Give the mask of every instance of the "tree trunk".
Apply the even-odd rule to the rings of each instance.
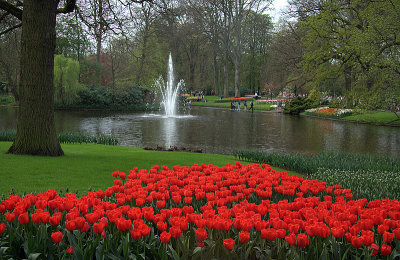
[[[351,89],[352,80],[351,79],[351,69],[348,65],[348,64],[345,63],[344,65],[344,69],[345,85],[345,89],[346,91],[350,91]]]
[[[215,50],[214,49],[213,61],[214,77],[214,88],[213,86],[214,92],[218,92],[216,94],[220,95],[219,88],[219,79],[218,68],[217,55]]]
[[[25,0],[22,20],[21,55],[20,94],[20,98],[16,138],[8,153],[17,154],[42,155],[49,156],[57,156],[64,155],[57,137],[54,116],[54,68],[55,34],[56,10],[58,1],[50,0]]]
[[[240,97],[240,62],[236,61],[235,64],[235,97]]]
[[[101,48],[102,44],[102,37],[99,33],[97,36],[96,34],[96,61],[99,65],[100,63]]]
[[[148,49],[147,45],[149,34],[150,26],[145,25],[147,26],[146,27],[144,33],[142,49],[142,54],[140,59],[139,68],[137,71],[136,78],[136,85],[141,85],[143,76],[143,73],[145,62],[147,58],[147,49]]]
[[[226,99],[229,95],[228,86],[229,88],[229,78],[228,63],[228,59],[227,55],[225,55],[224,64],[224,69],[223,67],[224,73],[224,96]]]

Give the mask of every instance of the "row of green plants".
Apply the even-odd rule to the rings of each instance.
[[[396,199],[400,198],[400,172],[369,170],[348,170],[332,169],[320,168],[315,172],[306,177],[312,179],[316,179],[325,181],[327,185],[333,185],[339,182],[343,187],[350,188],[355,199],[366,198],[370,200],[381,198],[387,198]]]
[[[357,198],[377,199],[378,198],[400,198],[400,162],[394,158],[381,156],[360,154],[354,154],[331,151],[325,151],[313,155],[299,154],[286,154],[239,150],[234,152],[235,157],[241,160],[245,160],[260,163],[267,163],[282,168],[299,172],[305,175],[307,178],[316,179],[330,183],[341,183],[347,188],[352,189],[353,195]]]
[[[87,133],[77,132],[63,132],[58,134],[58,138],[60,143],[81,143],[79,144],[86,143],[92,143],[108,145],[118,145],[119,142],[117,138],[111,135],[107,135],[101,134],[92,135]],[[0,141],[12,142],[15,138],[16,134],[16,129],[9,129],[7,130],[0,131]]]

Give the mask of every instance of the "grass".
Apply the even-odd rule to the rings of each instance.
[[[180,165],[189,166],[200,163],[219,165],[225,165],[225,163],[235,163],[236,161],[233,156],[210,154],[174,152],[147,151],[140,148],[125,147],[119,146],[109,146],[94,144],[63,144],[62,147],[66,156],[58,157],[46,157],[4,154],[12,144],[9,142],[0,142],[0,163],[1,167],[0,176],[3,180],[0,184],[0,194],[4,195],[9,194],[12,189],[18,194],[42,192],[48,189],[53,189],[57,191],[68,189],[73,192],[79,191],[80,195],[91,189],[104,189],[112,184],[113,179],[111,173],[116,170],[127,172],[135,167],[148,169],[155,164],[166,165],[170,168],[175,165]],[[288,174],[295,174],[291,172]]]
[[[392,112],[371,111],[367,111],[360,114],[353,115],[342,118],[345,120],[352,120],[362,122],[370,123],[385,124],[389,124],[400,125],[400,120],[393,122],[392,121],[397,119],[397,116]]]
[[[221,97],[215,96],[205,96],[205,99],[207,99],[207,102],[202,101],[200,102],[192,101],[192,106],[212,107],[223,108],[229,108],[230,110],[231,103],[229,102],[225,102],[219,103],[221,102],[214,102]],[[270,110],[274,109],[271,104],[259,104],[254,101],[254,110]],[[250,102],[252,101],[247,101],[247,106],[249,110],[250,107]],[[241,102],[241,110],[245,109],[244,108],[243,106],[244,102]],[[236,109],[237,107],[237,102],[236,104]]]

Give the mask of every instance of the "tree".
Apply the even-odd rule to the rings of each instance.
[[[20,45],[20,36],[21,34],[19,28],[8,33],[1,38],[0,43],[0,74],[2,74],[2,81],[7,82],[7,86],[11,91],[11,92],[14,97],[15,101],[19,101],[18,85],[19,67],[18,61],[20,53],[20,49],[18,48]]]
[[[8,152],[16,154],[46,155],[55,156],[64,155],[57,138],[54,117],[54,88],[53,73],[54,67],[55,33],[56,13],[65,13],[73,11],[75,4],[74,0],[67,0],[63,9],[57,9],[59,1],[47,0],[38,1],[30,0],[23,1],[23,10],[16,6],[21,2],[13,3],[1,0],[0,5],[1,9],[22,21],[21,50],[20,66],[21,70],[19,92],[20,97],[16,138]]]
[[[55,54],[63,54],[67,56],[77,60],[80,62],[85,55],[88,51],[90,43],[86,35],[83,33],[84,31],[81,24],[78,22],[78,18],[76,12],[73,16],[58,16],[56,24],[56,47]]]
[[[273,27],[270,16],[266,14],[258,14],[252,11],[251,10],[245,21],[243,27],[243,35],[244,53],[245,51],[243,74],[247,82],[247,86],[251,89],[253,93],[257,92],[260,93],[261,87],[261,82],[266,83],[266,78],[262,71],[265,69],[272,40],[272,31]]]
[[[388,91],[388,86],[399,86],[400,74],[400,65],[398,57],[400,49],[400,26],[397,22],[400,18],[399,11],[400,5],[399,1],[375,1],[371,0],[361,1],[310,1],[294,0],[293,3],[299,14],[301,27],[307,32],[302,40],[306,50],[303,60],[303,66],[304,72],[314,74],[310,82],[314,87],[323,88],[327,86],[344,85],[343,92],[347,93],[347,106],[353,106],[358,104],[363,108],[367,107],[369,100],[374,104],[380,99],[370,98],[384,91]],[[381,107],[386,106],[382,102]]]
[[[88,28],[88,33],[92,35],[95,39],[96,43],[96,59],[97,63],[100,63],[100,57],[102,49],[102,45],[105,38],[106,34],[114,30],[119,29],[113,15],[112,4],[111,6],[110,1],[104,0],[83,0],[78,8],[77,8],[80,19]]]
[[[60,55],[56,55],[54,59],[54,77],[55,93],[55,103],[63,105],[71,104],[75,101],[79,87],[79,75],[80,71],[79,66],[79,62],[65,56],[62,54]]]
[[[57,138],[54,117],[54,54],[56,42],[56,34],[55,30],[56,22],[56,15],[60,13],[68,13],[73,11],[77,0],[66,0],[63,8],[58,8],[59,1],[55,0],[24,0],[22,10],[20,1],[10,1],[0,0],[0,9],[4,11],[4,15],[12,15],[22,22],[20,69],[21,69],[19,91],[20,98],[18,116],[18,120],[16,137],[8,153],[53,156],[59,156],[64,154]],[[18,24],[10,28],[15,28],[20,25]]]
[[[270,48],[270,58],[264,72],[265,73],[264,77],[267,84],[265,90],[269,92],[270,95],[278,95],[288,85],[293,84],[297,86],[297,88],[304,86],[307,81],[307,75],[303,75],[301,63],[303,58],[304,48],[301,43],[304,33],[299,27],[297,22],[284,22],[280,27],[274,36]]]

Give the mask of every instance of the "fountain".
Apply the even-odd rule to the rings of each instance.
[[[179,89],[184,86],[184,81],[180,80],[178,84],[174,85],[174,73],[173,69],[172,56],[170,52],[169,57],[167,73],[167,82],[164,82],[162,75],[155,82],[156,86],[160,89],[162,97],[162,101],[161,103],[164,109],[165,117],[176,117],[176,112],[178,93]]]

